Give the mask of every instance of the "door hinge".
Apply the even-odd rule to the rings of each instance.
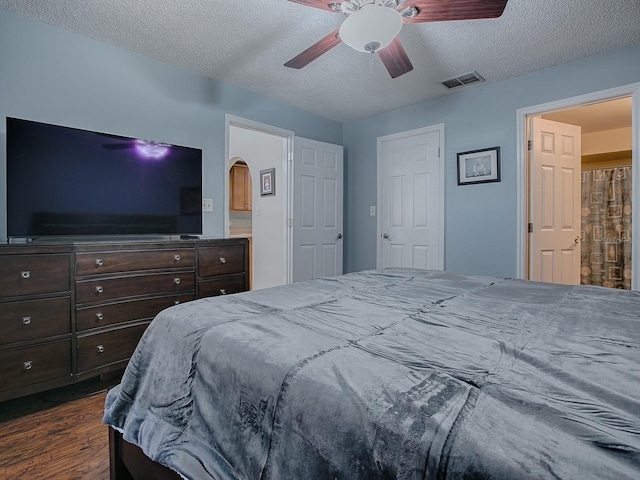
[[[533,223],[528,223],[528,233],[533,233]]]
[[[441,154],[441,149],[442,148],[438,147],[438,158],[440,158]]]
[[[527,150],[532,150],[532,142],[533,141],[529,140],[527,142]]]
[[[293,161],[293,152],[288,152],[287,157],[289,162]]]
[[[288,218],[287,221],[288,228],[292,228],[293,226],[293,220],[292,218]]]

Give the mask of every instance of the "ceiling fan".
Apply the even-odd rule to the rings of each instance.
[[[103,133],[99,133],[98,135],[106,137],[121,140],[117,143],[103,143],[102,148],[109,150],[116,150],[131,149],[144,158],[162,159],[170,149],[171,145],[169,144],[141,139],[129,138]]]
[[[508,0],[332,0],[288,0],[296,3],[336,13],[347,15],[341,26],[287,62],[286,67],[300,69],[342,42],[358,51],[378,55],[393,79],[413,70],[412,65],[405,50],[397,36],[404,23],[413,23],[443,21],[494,18],[502,15]]]

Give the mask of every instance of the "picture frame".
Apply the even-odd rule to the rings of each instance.
[[[263,196],[275,195],[275,168],[269,168],[271,169],[260,170],[260,195]]]
[[[457,158],[458,185],[465,185],[495,182],[500,182],[500,146],[487,148],[458,153]]]

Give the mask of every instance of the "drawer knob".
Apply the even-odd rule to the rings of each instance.
[[[104,353],[105,350],[104,345],[101,344],[97,346],[97,352],[100,353]]]
[[[181,256],[179,254],[175,254],[177,255],[174,255],[174,260],[175,262],[179,262],[181,260]]]
[[[104,290],[102,286],[97,286],[95,289],[96,293],[98,294],[102,294]]]
[[[104,265],[103,259],[99,259],[99,258],[95,260],[95,265],[96,267],[100,267]]]
[[[30,277],[30,271],[22,271],[21,273],[21,277],[24,279],[29,279]]]
[[[22,318],[22,321],[24,325],[30,325],[31,321],[32,320],[30,316],[26,316]]]
[[[32,361],[27,361],[23,363],[23,368],[24,370],[28,370],[32,369],[33,366]]]
[[[181,279],[179,277],[175,277],[177,278],[174,278],[174,283],[175,285],[179,285],[181,283]]]
[[[102,312],[98,312],[97,314],[96,312],[96,317],[98,321],[102,321],[104,318],[104,316]]]
[[[222,288],[219,291],[221,295],[226,295],[226,289]]]
[[[226,262],[226,258],[224,257],[220,257],[219,259],[219,263],[221,264],[225,264]]]

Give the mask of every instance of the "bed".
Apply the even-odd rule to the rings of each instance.
[[[516,280],[409,269],[390,269],[361,272],[228,296],[203,299],[167,309],[154,318],[131,359],[120,384],[107,394],[104,419],[112,433],[112,478],[159,478],[160,472],[144,477],[147,467],[125,468],[144,461],[179,479],[452,479],[465,478],[510,479],[640,479],[640,294],[589,286],[562,286]]]

